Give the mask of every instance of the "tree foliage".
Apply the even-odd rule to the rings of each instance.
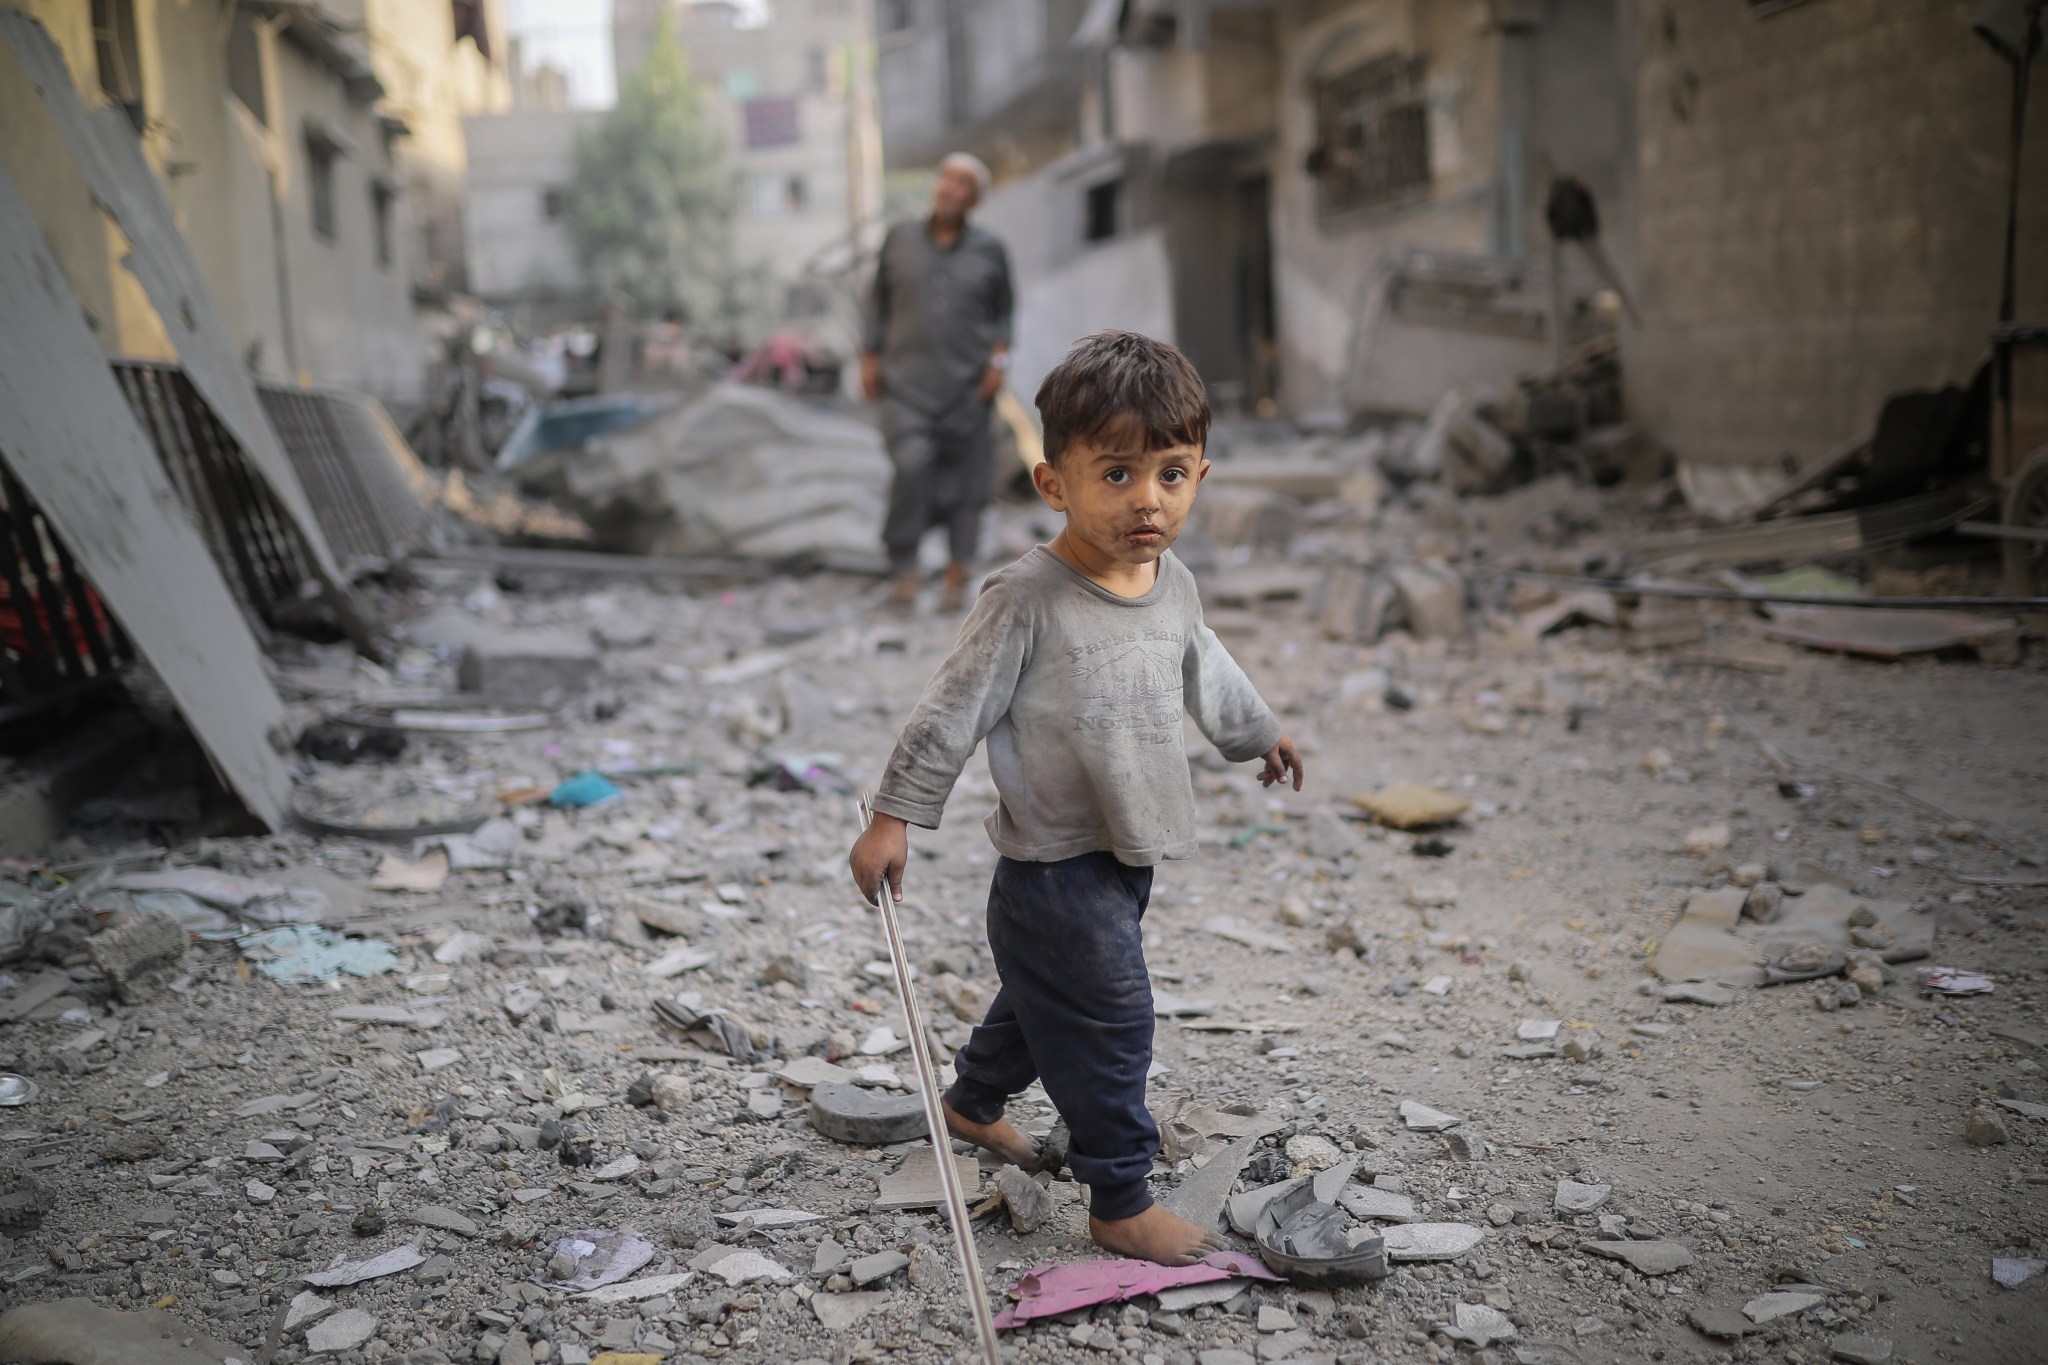
[[[736,283],[734,252],[735,185],[722,135],[707,114],[706,102],[666,16],[651,54],[624,84],[614,109],[578,146],[566,226],[586,278],[601,292],[622,291],[643,311],[678,312],[697,326],[729,325]]]

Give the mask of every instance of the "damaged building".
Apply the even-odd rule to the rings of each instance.
[[[1012,246],[1019,280],[1018,390],[1026,393],[1073,337],[1112,323],[1175,337],[1224,401],[1326,427],[1365,413],[1427,413],[1448,388],[1496,389],[1600,334],[1618,342],[1632,419],[1685,460],[1755,462],[1820,451],[1867,431],[1885,394],[1969,380],[1986,353],[1999,287],[2010,85],[1976,33],[1968,0],[1920,0],[1876,9],[1820,3],[1656,4],[1624,0],[1266,0],[1050,0],[1018,6],[911,0],[877,7],[878,77],[891,166],[928,166],[955,145],[982,153],[998,174],[981,219]],[[1567,177],[1591,198],[1595,231],[1560,242],[1547,219],[1554,186]],[[2041,184],[2048,150],[2039,100],[2031,107],[2025,184]],[[2021,241],[2048,235],[2048,205],[2038,193],[2022,201]],[[2048,272],[2033,270],[2021,315],[2040,314]]]
[[[345,386],[401,402],[417,396],[427,347],[414,290],[460,276],[460,141],[450,104],[469,85],[481,101],[500,83],[469,40],[457,36],[448,5],[395,6],[241,2],[218,8],[137,0],[66,0],[24,6],[56,39],[79,90],[125,109],[191,243],[199,269],[250,371],[264,378]],[[110,353],[168,360],[175,350],[118,263],[124,248],[106,227],[59,136],[15,63],[0,56],[0,156],[21,186]]]

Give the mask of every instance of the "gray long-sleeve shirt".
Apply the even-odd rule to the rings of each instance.
[[[1104,849],[1134,867],[1192,856],[1196,849],[1193,788],[1183,741],[1184,712],[1231,762],[1256,758],[1278,742],[1280,723],[1203,618],[1194,577],[1170,552],[1161,558],[1155,587],[1139,598],[1122,598],[1093,582],[1041,545],[988,579],[951,653],[928,685],[888,762],[873,808],[926,828],[937,828],[945,802],[966,761],[985,738],[1000,805],[986,824],[997,851],[1021,861],[1053,861]]]
[[[898,223],[888,231],[880,251],[868,306],[864,344],[880,356],[883,386],[888,397],[912,411],[937,421],[986,422],[975,391],[996,346],[1012,341],[1013,296],[1007,251],[996,237],[968,222],[950,248],[934,242],[926,219]]]

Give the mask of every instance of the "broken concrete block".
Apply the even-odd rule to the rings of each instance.
[[[987,1012],[988,998],[982,988],[951,973],[942,973],[933,980],[932,991],[959,1019],[971,1023],[979,1023]]]
[[[854,1260],[848,1268],[848,1273],[855,1285],[862,1287],[881,1281],[909,1266],[910,1258],[900,1251],[887,1250]]]
[[[1046,1189],[1016,1166],[1005,1166],[993,1177],[996,1191],[1007,1211],[1013,1229],[1020,1234],[1029,1234],[1044,1225],[1052,1216],[1054,1209],[1052,1197]]]
[[[555,703],[584,691],[596,678],[600,668],[598,652],[587,631],[568,629],[532,629],[500,632],[465,646],[458,667],[458,683],[463,691],[480,694],[491,699],[543,705]]]
[[[1393,588],[1410,630],[1419,639],[1464,640],[1469,634],[1463,579],[1446,565],[1417,563],[1397,566],[1391,572]]]
[[[1330,638],[1362,644],[1375,644],[1382,634],[1396,595],[1394,586],[1381,574],[1365,568],[1341,567],[1332,570],[1322,582],[1316,595],[1320,608],[1318,615],[1324,634]]]
[[[123,1004],[138,1004],[157,993],[174,974],[183,958],[188,940],[182,924],[169,914],[144,912],[131,915],[125,921],[86,940],[85,948],[94,963],[111,982]]]
[[[896,1172],[881,1178],[879,1193],[874,1205],[877,1211],[939,1207],[945,1199],[937,1155],[931,1147],[912,1148]],[[954,1155],[949,1151],[956,1179],[963,1193],[971,1194],[979,1187],[978,1164],[972,1156]]]
[[[1200,529],[1220,546],[1248,546],[1285,553],[1291,546],[1300,526],[1302,506],[1295,498],[1249,486],[1213,486],[1206,490],[1196,506]]]

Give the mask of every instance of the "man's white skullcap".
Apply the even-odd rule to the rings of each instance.
[[[957,168],[968,172],[976,181],[978,194],[985,196],[991,184],[992,174],[987,164],[978,157],[963,151],[956,151],[946,156],[940,163],[940,169]]]

